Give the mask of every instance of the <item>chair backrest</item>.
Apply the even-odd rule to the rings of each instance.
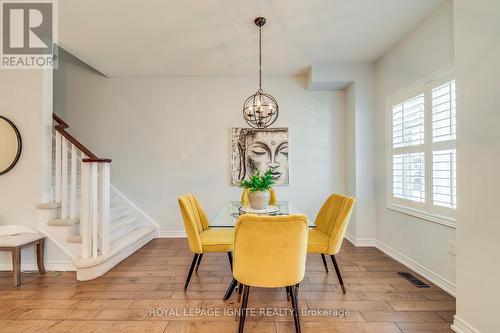
[[[191,250],[195,253],[202,253],[202,247],[201,240],[199,234],[203,231],[209,229],[208,224],[208,220],[206,215],[198,201],[195,196],[191,194],[189,194],[182,196],[178,197],[178,201],[181,213],[183,218],[184,224],[188,238],[188,242]]]
[[[249,201],[248,197],[249,191],[248,189],[244,189],[243,193],[242,191],[241,202],[243,206],[247,206],[249,205]],[[267,191],[269,191],[270,195],[269,205],[275,205],[277,201],[276,193],[274,189],[272,188],[271,188]]]
[[[302,214],[278,216],[261,216],[246,214],[240,216],[236,224],[234,246],[233,276],[238,281],[246,285],[258,287],[281,287],[294,285],[300,282],[304,277],[308,234],[307,217]]]
[[[355,198],[346,196],[339,194],[334,194],[327,198],[327,199],[318,213],[315,222],[317,229],[331,236],[330,239],[328,249],[328,254],[336,254],[340,249],[355,202]]]

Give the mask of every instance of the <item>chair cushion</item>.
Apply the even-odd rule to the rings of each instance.
[[[330,238],[327,251],[322,251],[322,253],[330,254],[335,254],[339,252],[355,202],[355,198],[350,197],[339,194],[331,194],[321,208],[315,220],[316,229],[328,235]],[[310,252],[319,252],[319,247],[315,246],[311,246]],[[322,242],[323,237],[316,234],[312,238],[318,237],[320,239],[314,239],[316,245],[318,240]]]
[[[232,228],[228,229],[224,228],[211,228],[200,233],[200,237],[202,245],[203,252],[229,252],[233,250],[234,234],[234,229]]]
[[[7,236],[0,236],[0,247],[15,247],[27,244],[45,237],[44,235],[36,233],[21,233],[23,234],[19,234]]]
[[[317,229],[311,229],[309,230],[308,241],[308,250],[307,248],[308,253],[327,253],[330,237],[325,233]]]
[[[305,269],[308,227],[307,229],[307,217],[301,214],[276,216],[263,216],[248,214],[243,214],[237,221],[235,232],[234,257],[233,277],[242,284],[254,287],[272,288],[290,286],[300,283],[304,279]]]

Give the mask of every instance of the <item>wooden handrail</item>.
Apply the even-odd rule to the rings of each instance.
[[[83,158],[81,162],[90,162],[107,163],[111,163],[112,159],[103,158],[99,158],[94,154],[86,147],[70,134],[64,129],[69,128],[69,125],[57,115],[53,112],[53,120],[57,122],[58,124],[54,126],[55,130],[57,131],[64,137],[74,145],[87,156],[87,158]]]

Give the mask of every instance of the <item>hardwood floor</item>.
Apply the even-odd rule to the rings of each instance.
[[[231,278],[226,254],[205,254],[198,272],[194,273],[187,292],[182,291],[192,257],[185,239],[155,239],[100,278],[86,282],[77,282],[73,272],[50,272],[45,274],[23,273],[21,287],[12,287],[11,272],[0,272],[0,332],[165,332],[206,332],[210,333],[236,332],[238,318],[230,315],[232,310],[239,309],[236,292],[227,303],[222,298]],[[320,255],[308,256],[306,275],[299,292],[299,306],[312,315],[301,317],[303,332],[366,333],[401,333],[452,332],[449,328],[455,312],[455,299],[435,286],[420,290],[397,275],[396,271],[410,271],[375,248],[356,248],[345,240],[338,258],[348,293],[343,295],[330,262],[330,272],[326,275]],[[245,332],[276,333],[294,332],[293,320],[288,311],[285,315],[264,316],[259,314],[260,309],[285,309],[290,307],[284,289],[272,289],[268,290],[253,288],[250,293],[249,306],[256,309],[256,315],[247,317]],[[312,316],[315,309],[341,309],[351,311],[347,317],[330,310],[330,316]],[[200,308],[203,313],[192,313]],[[209,316],[217,311],[219,316]]]

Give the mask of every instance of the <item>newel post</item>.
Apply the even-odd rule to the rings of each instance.
[[[80,215],[80,231],[82,242],[82,258],[85,259],[89,258],[91,254],[91,247],[90,228],[91,214],[90,210],[91,206],[90,201],[91,201],[90,188],[90,164],[82,162],[81,169],[81,192]]]
[[[110,249],[110,164],[111,160],[94,158],[82,158],[82,198],[81,225],[82,247],[82,258],[96,258],[99,256],[108,254]]]
[[[99,181],[100,217],[99,217],[101,236],[101,249],[102,255],[108,255],[110,248],[110,163],[99,163],[99,175],[100,173]]]
[[[56,131],[55,136],[55,178],[54,201],[57,202],[61,202],[61,187],[62,169],[61,171],[62,163],[62,142],[61,135],[60,133]]]

